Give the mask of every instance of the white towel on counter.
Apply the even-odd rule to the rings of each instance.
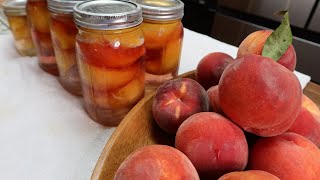
[[[102,150],[115,128],[109,128],[101,126],[91,120],[83,109],[81,98],[71,95],[62,88],[56,77],[50,75],[41,70],[38,66],[36,57],[20,57],[16,52],[14,48],[12,36],[10,34],[0,35],[0,145],[0,179],[61,179],[89,179]],[[237,51],[236,47],[221,42],[204,35],[185,29],[184,41],[179,74],[195,69],[200,59],[207,54],[211,52],[225,52],[235,57]],[[303,87],[310,81],[310,77],[306,75],[296,72],[297,75]]]

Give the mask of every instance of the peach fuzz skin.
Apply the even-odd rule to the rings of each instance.
[[[246,166],[248,158],[248,145],[243,131],[237,126],[225,117],[213,112],[202,112],[190,116],[187,120],[182,123],[177,132],[175,142],[175,147],[184,153],[191,161],[197,170],[202,180],[203,179],[217,179],[222,175],[229,172],[243,170]]]
[[[310,179],[314,180],[319,179],[320,175],[320,150],[310,141],[302,136],[295,133],[287,132],[278,136],[266,138],[262,138],[258,140],[250,150],[249,160],[248,165],[248,169],[253,170],[263,170],[275,175],[282,180],[299,180]]]
[[[135,151],[126,158],[122,163],[116,172],[114,180],[142,180],[152,180],[156,179],[167,180],[183,180],[181,179],[190,180],[199,180],[198,174],[195,168],[187,157],[183,153],[176,149],[172,147],[164,145],[148,145],[150,146],[145,146]]]
[[[219,96],[220,104],[224,114],[246,131],[261,136],[266,137],[275,136],[284,133],[292,124],[296,118],[301,108],[302,96],[302,90],[299,81],[294,73],[270,59],[257,55],[251,54],[237,59],[226,68],[219,82]]]
[[[311,141],[317,146],[320,147],[320,111],[316,104],[310,99],[307,96],[303,95],[302,98],[302,107],[298,115],[298,116],[292,125],[288,130],[288,132],[293,132],[301,135],[305,137]]]
[[[238,50],[237,56],[238,58],[248,54],[254,54],[261,55],[265,42],[272,32],[272,30],[259,30],[261,31],[256,31],[248,35],[241,43]],[[291,44],[286,52],[283,55],[277,62],[285,67],[291,71],[295,71],[294,70],[296,66],[296,53],[294,48]]]
[[[175,134],[179,126],[190,116],[196,113],[209,111],[209,102],[207,94],[204,88],[197,82],[191,79],[187,78],[181,78],[168,81],[163,84],[157,89],[153,102],[152,110],[154,119],[157,123],[161,129],[171,134]]]
[[[272,174],[268,172],[259,170],[250,170],[246,171],[237,171],[226,174],[219,178],[218,180],[280,180],[279,178]]]
[[[198,64],[198,65],[195,72],[195,77],[196,81],[200,84],[207,90],[211,87],[217,85],[218,85],[221,75],[226,67],[233,61],[233,59],[230,55],[220,52],[215,52],[207,55],[202,58]]]
[[[209,99],[210,111],[215,112],[219,114],[224,114],[222,110],[220,105],[219,96],[218,85],[214,85],[216,86],[213,86],[207,90],[208,97]]]

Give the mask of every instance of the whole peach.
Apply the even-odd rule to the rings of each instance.
[[[195,72],[195,77],[196,81],[200,83],[206,90],[213,86],[218,84],[220,79],[221,75],[226,67],[233,59],[230,55],[220,52],[215,52],[209,54],[202,58],[198,64],[198,65]]]
[[[247,171],[237,171],[226,174],[219,178],[218,180],[260,180],[280,180],[279,178],[272,174],[268,172],[259,170],[249,170]]]
[[[217,112],[215,113],[223,114],[223,112],[221,108],[219,100],[219,96],[218,85],[214,85],[216,86],[213,86],[207,90],[207,92],[209,100],[210,111]]]
[[[188,78],[181,78],[168,81],[161,85],[157,90],[154,97],[153,104],[152,108],[153,116],[159,127],[168,133],[175,134],[178,128],[182,122],[190,116],[196,113],[200,112],[209,111],[209,106],[208,97],[205,90],[200,84],[193,80]]]
[[[178,150],[172,147],[164,145],[151,145],[140,148],[129,155],[122,163],[116,172],[114,180],[142,180],[152,180],[156,179],[167,180],[179,180],[183,179],[188,180],[199,180],[198,174],[195,168],[187,157],[182,153]]]
[[[222,175],[229,172],[243,170],[246,166],[248,158],[248,145],[243,131],[229,120],[223,116],[213,112],[202,112],[190,116],[186,121],[182,123],[177,132],[175,142],[175,147],[184,153],[191,161],[197,170],[201,178],[216,179]]]
[[[287,132],[277,136],[259,139],[256,143],[250,150],[248,169],[263,170],[273,174],[278,177],[282,180],[305,179],[318,179],[320,176],[320,150],[310,141],[304,137],[295,133]]]
[[[316,104],[310,99],[307,96],[303,95],[302,98],[302,107],[296,119],[292,125],[288,130],[288,132],[293,132],[301,135],[305,137],[311,141],[317,146],[320,147],[320,111]]]
[[[261,31],[256,31],[248,35],[241,43],[238,50],[237,56],[238,58],[248,54],[254,54],[261,55],[265,42],[272,32],[272,30],[259,30]],[[287,50],[277,62],[287,68],[291,71],[295,71],[294,70],[296,66],[296,53],[294,48],[291,44]]]
[[[219,84],[219,98],[221,107],[226,116],[227,116],[246,131],[261,136],[273,136],[281,134],[289,129],[299,113],[301,106],[302,91],[299,81],[292,71],[290,71],[269,58],[266,58],[258,55],[250,54],[237,59],[227,67],[221,77]]]

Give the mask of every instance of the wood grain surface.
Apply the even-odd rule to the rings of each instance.
[[[169,135],[165,133],[158,127],[153,118],[152,113],[152,105],[154,94],[154,92],[145,96],[128,114],[122,121],[110,138],[105,147],[102,153],[99,158],[91,178],[93,180],[112,180],[114,176],[116,171],[125,158],[130,154],[137,149],[146,145],[155,144],[161,144],[174,145],[174,137]],[[320,109],[320,86],[314,83],[310,82],[304,90],[304,93],[317,104]],[[194,71],[186,73],[178,77],[186,77],[194,79]]]

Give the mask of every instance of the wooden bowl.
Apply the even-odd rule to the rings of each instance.
[[[169,135],[160,129],[156,123],[153,118],[152,111],[152,104],[155,92],[154,92],[147,95],[129,112],[116,129],[112,135],[104,148],[102,153],[99,158],[91,178],[93,180],[98,180],[113,179],[116,172],[121,163],[124,161],[127,156],[137,149],[144,146],[154,144],[164,144],[174,146],[174,136]],[[194,71],[192,71],[179,76],[178,78],[190,78],[194,79]]]

